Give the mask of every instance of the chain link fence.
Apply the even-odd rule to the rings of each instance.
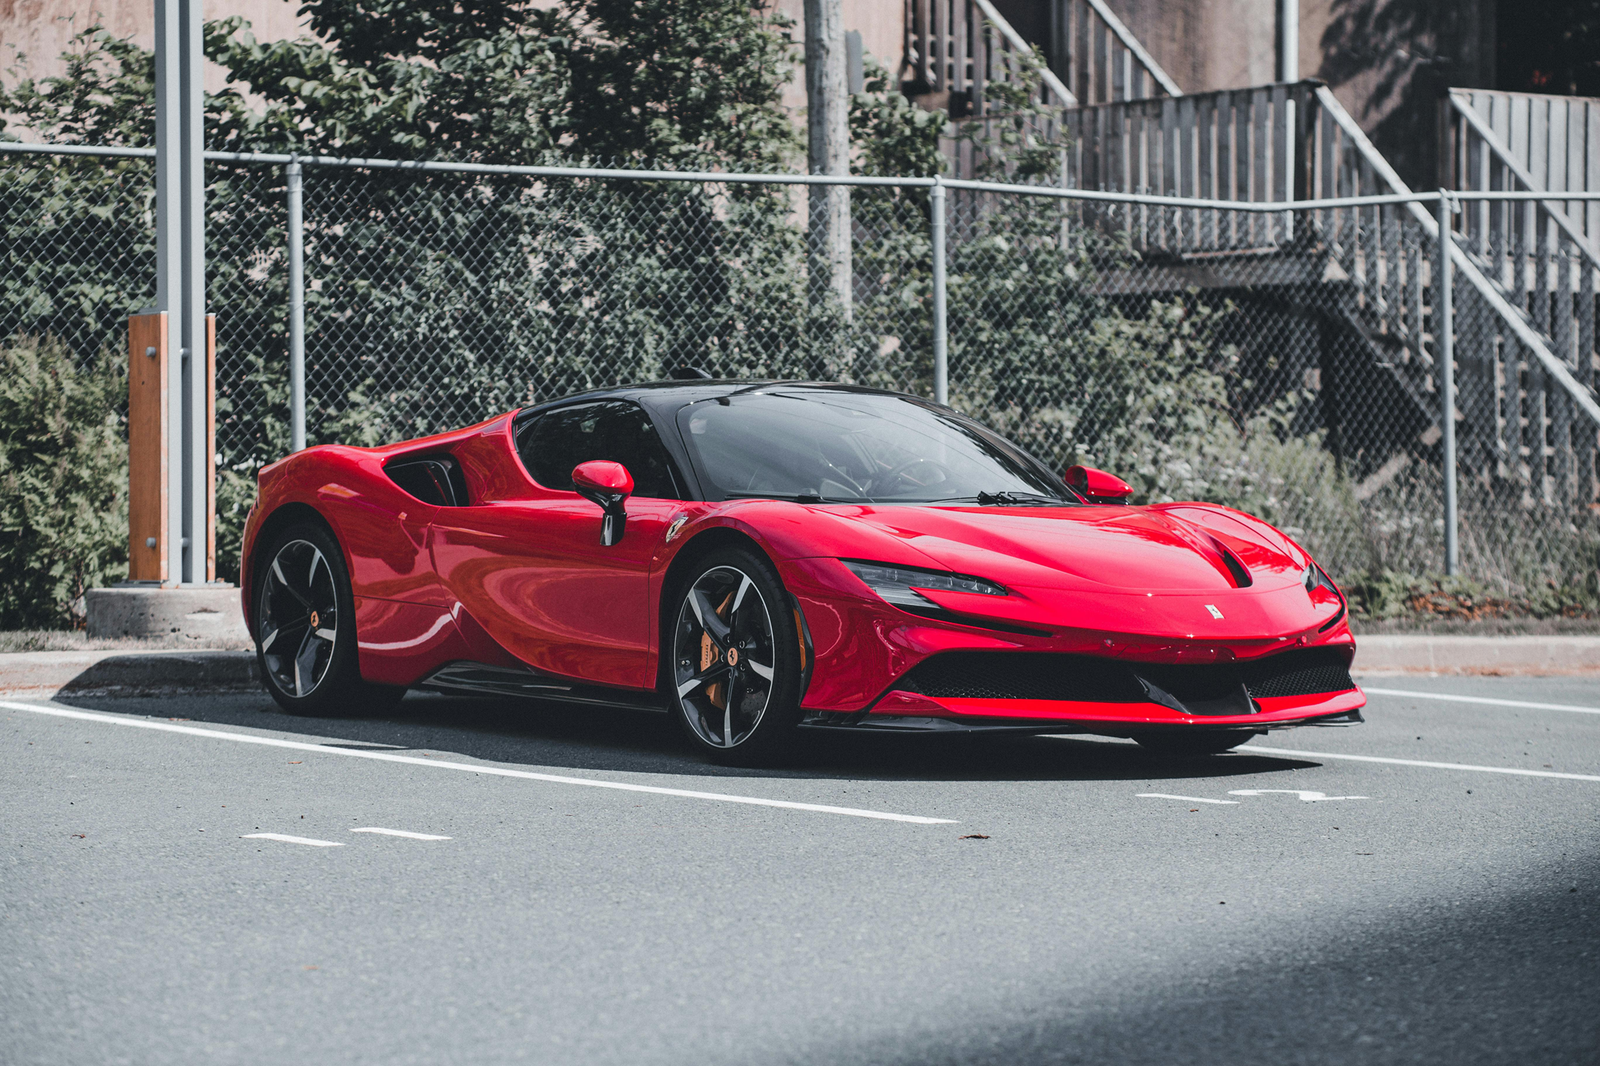
[[[1148,197],[1072,198],[950,182],[945,205],[948,401],[1011,436],[1057,467],[1083,461],[1123,475],[1143,500],[1210,499],[1261,515],[1305,542],[1338,578],[1381,572],[1438,573],[1446,568],[1437,231],[1412,204],[1350,201],[1274,210]],[[854,286],[847,304],[806,283],[805,188],[787,184],[421,171],[304,164],[306,422],[309,441],[374,444],[466,425],[512,407],[694,366],[718,377],[829,379],[933,395],[936,360],[931,192],[927,181],[852,189]],[[1549,587],[1594,589],[1600,535],[1595,516],[1595,424],[1507,316],[1537,316],[1540,291],[1581,325],[1537,334],[1583,388],[1594,383],[1594,267],[1584,263],[1499,305],[1465,258],[1454,282],[1460,556],[1463,574],[1508,594]],[[47,336],[84,362],[125,358],[126,315],[154,301],[154,187],[150,161],[12,154],[0,160],[0,209],[8,251],[0,279],[0,337]],[[217,455],[243,502],[255,469],[290,450],[288,218],[283,164],[210,163],[207,284],[218,323]],[[224,491],[222,523],[236,522]]]

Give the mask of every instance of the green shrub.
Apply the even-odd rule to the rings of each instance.
[[[124,578],[127,558],[127,454],[123,411],[126,401],[126,378],[119,361],[105,354],[81,369],[66,349],[50,338],[16,337],[0,346],[0,628],[63,628],[75,625],[82,617],[81,597],[86,589]]]

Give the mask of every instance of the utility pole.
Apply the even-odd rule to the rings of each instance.
[[[202,0],[154,0],[156,140],[156,303],[129,318],[129,580],[117,586],[85,591],[86,623],[92,637],[182,635],[193,638],[246,637],[236,589],[215,580],[213,407],[215,324],[206,307]]]
[[[157,306],[168,315],[169,358],[168,425],[168,496],[170,540],[167,546],[169,582],[178,586],[206,583],[206,554],[209,532],[207,497],[212,472],[208,467],[208,376],[206,369],[204,191],[201,0],[156,0],[157,270]]]
[[[1278,47],[1277,80],[1284,83],[1297,82],[1300,78],[1298,60],[1299,36],[1299,0],[1278,0]]]
[[[846,45],[840,0],[804,0],[806,80],[808,117],[808,161],[810,174],[843,175],[849,174],[848,85]],[[851,315],[853,269],[852,261],[849,187],[840,185],[814,185],[809,187],[809,265],[813,299],[830,295],[839,300],[847,320]]]

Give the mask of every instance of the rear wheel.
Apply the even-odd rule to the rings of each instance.
[[[258,559],[253,599],[258,667],[267,691],[287,713],[302,715],[349,715],[353,713],[374,713],[398,703],[406,689],[365,683],[359,675],[352,589],[337,542],[326,529],[306,522],[280,531]]]
[[[799,716],[800,675],[799,638],[786,595],[771,565],[750,551],[731,547],[709,555],[677,589],[670,634],[669,696],[677,719],[698,748],[717,761],[732,765],[762,765],[778,760],[791,752]]]
[[[1180,758],[1201,757],[1228,751],[1258,735],[1258,730],[1186,729],[1144,733],[1133,738],[1142,746],[1153,753],[1167,757]]]

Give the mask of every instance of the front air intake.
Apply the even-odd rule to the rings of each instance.
[[[1149,701],[1152,684],[1188,706],[1222,705],[1242,689],[1252,699],[1344,692],[1355,687],[1342,654],[1333,648],[1290,650],[1252,661],[1209,664],[1153,664],[1058,653],[1014,652],[948,652],[929,657],[890,687],[935,698],[1032,699],[1128,703]]]

